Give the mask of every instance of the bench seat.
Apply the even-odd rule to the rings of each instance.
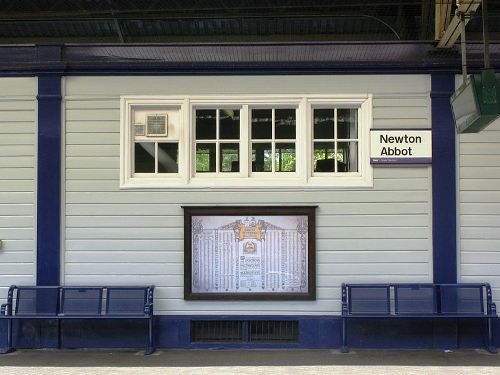
[[[492,294],[490,285],[486,283],[444,284],[419,283],[414,284],[392,283],[388,284],[342,284],[342,352],[348,352],[347,320],[355,318],[456,318],[479,318],[487,320],[487,342],[486,349],[491,352],[496,353],[496,349],[493,344],[492,337],[492,318],[497,317],[496,306],[492,301]]]
[[[153,340],[153,286],[73,286],[14,286],[9,287],[7,302],[1,306],[0,319],[8,319],[7,346],[5,352],[14,351],[12,336],[12,321],[22,319],[66,320],[71,319],[135,319],[148,320],[147,335],[145,354],[150,354],[154,351]]]

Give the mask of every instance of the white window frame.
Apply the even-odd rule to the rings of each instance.
[[[287,189],[357,187],[373,187],[373,173],[369,156],[369,132],[372,127],[372,94],[354,94],[347,95],[239,95],[185,96],[181,97],[165,96],[121,96],[120,129],[120,185],[121,189],[136,188],[250,188],[258,187]],[[148,105],[157,106],[179,107],[182,132],[179,138],[179,173],[154,175],[148,176],[144,174],[133,176],[132,148],[134,141],[130,116],[134,105],[143,107]],[[348,108],[359,108],[358,125],[358,172],[331,172],[313,173],[313,108]],[[296,108],[296,172],[251,172],[251,124],[250,113],[252,108]],[[195,109],[210,109],[240,108],[240,172],[196,173]]]

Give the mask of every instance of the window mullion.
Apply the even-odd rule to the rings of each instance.
[[[158,143],[156,140],[154,143],[155,146],[154,149],[155,152],[154,153],[155,171],[156,176],[158,173]]]
[[[240,117],[240,138],[239,142],[240,160],[240,174],[244,177],[249,177],[250,173],[250,169],[249,167],[251,159],[250,125],[251,122],[250,117],[250,113],[248,105],[243,105],[240,110],[241,110]]]
[[[276,161],[276,156],[275,137],[275,108],[272,108],[272,117],[271,121],[272,125],[272,133],[271,146],[272,150],[271,154],[272,168],[271,172],[273,175],[276,171],[275,165]]]
[[[215,141],[216,147],[215,152],[216,150],[216,167],[215,171],[218,175],[220,172],[220,167],[219,165],[220,161],[220,157],[219,152],[220,154],[220,141],[219,137],[220,121],[220,109],[216,109],[216,137]]]
[[[338,171],[338,162],[337,164],[338,156],[337,154],[338,146],[337,138],[338,134],[338,124],[337,119],[338,121],[337,114],[338,116],[337,108],[335,108],[334,111],[334,172],[337,173]]]

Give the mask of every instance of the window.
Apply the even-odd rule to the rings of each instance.
[[[122,98],[121,145],[121,184],[122,188],[135,187],[201,187],[205,186],[232,187],[249,187],[256,186],[285,187],[372,186],[372,171],[369,164],[368,139],[371,122],[371,96],[331,97],[310,95],[306,96],[222,97],[198,96],[171,98]]]
[[[251,141],[252,163],[252,172],[264,172],[268,173],[283,172],[295,172],[296,168],[296,109],[292,108],[277,108],[267,109],[251,108]]]
[[[313,108],[313,167],[315,173],[336,172],[358,172],[358,162],[359,158],[358,147],[358,108],[337,108],[331,107],[329,108]]]
[[[239,172],[240,168],[240,109],[195,109],[195,131],[196,173],[218,173]]]

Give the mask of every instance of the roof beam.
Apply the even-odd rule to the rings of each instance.
[[[449,23],[445,30],[443,34],[440,38],[437,47],[440,48],[451,48],[459,37],[461,33],[461,19],[460,15],[462,14],[465,15],[465,21],[466,25],[470,20],[470,17],[477,9],[482,2],[482,0],[460,0],[458,3],[458,7],[454,16]],[[438,2],[446,2],[449,0],[435,0]],[[438,22],[438,14],[436,14],[436,22]],[[440,17],[442,19],[445,17],[441,14]]]

